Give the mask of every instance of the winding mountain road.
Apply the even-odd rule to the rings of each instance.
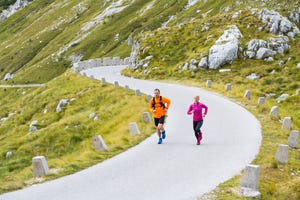
[[[171,99],[172,104],[169,110],[166,126],[167,137],[162,145],[157,145],[157,136],[154,134],[140,144],[110,159],[77,173],[51,181],[36,185],[17,191],[1,195],[0,200],[87,200],[91,199],[112,200],[183,200],[194,199],[212,190],[218,185],[237,174],[254,159],[259,150],[261,139],[261,130],[259,121],[250,113],[239,105],[219,95],[197,88],[165,83],[133,79],[120,76],[120,71],[124,66],[118,67],[100,67],[83,71],[88,75],[93,75],[98,79],[105,77],[108,82],[118,81],[121,86],[127,85],[133,89],[139,89],[144,93],[153,95],[153,88],[159,88],[162,95]],[[193,96],[200,95],[200,101],[207,105],[209,109],[203,125],[203,139],[201,145],[197,147],[192,128],[192,117],[186,114],[188,107],[193,100]],[[149,109],[145,108],[140,115]]]

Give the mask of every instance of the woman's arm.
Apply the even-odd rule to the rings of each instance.
[[[188,110],[187,113],[189,115],[190,115],[194,112],[193,111],[192,105],[190,105]]]

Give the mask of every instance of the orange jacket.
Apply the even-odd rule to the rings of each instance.
[[[153,97],[150,101],[149,104],[149,108],[152,113],[153,113],[154,117],[155,118],[159,118],[166,115],[166,111],[169,107],[171,102],[170,99],[166,98],[167,97],[162,97],[162,102],[164,103],[165,107],[165,108],[162,107],[160,103],[160,97],[156,98],[155,99],[155,106],[154,106],[155,108],[152,107]],[[155,110],[157,112],[152,112]]]

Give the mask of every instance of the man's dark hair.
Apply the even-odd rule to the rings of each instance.
[[[158,91],[160,94],[160,90],[157,88],[155,89],[154,90],[154,91]]]

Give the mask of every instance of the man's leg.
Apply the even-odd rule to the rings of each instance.
[[[161,131],[160,133],[159,122],[159,118],[154,118],[154,122],[156,127],[156,131],[159,138],[158,143],[158,144],[162,144]]]
[[[164,124],[165,116],[162,116],[159,120],[159,124],[158,125],[161,133],[162,139],[165,139],[166,137],[164,126]]]
[[[158,130],[156,130],[159,138],[161,138],[161,124],[158,124],[157,129]]]
[[[159,127],[159,131],[161,134],[162,139],[165,139],[166,137],[165,131],[164,128],[164,124],[160,124],[158,125]]]

